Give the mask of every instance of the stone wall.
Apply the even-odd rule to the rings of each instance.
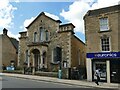
[[[110,37],[111,39],[111,44],[110,42],[111,47],[111,51],[119,51],[119,49],[118,44],[119,46],[118,38],[119,34],[118,33],[119,29],[118,31],[119,24],[118,26],[119,22],[118,24],[118,16],[119,18],[118,13],[117,11],[115,12],[111,12],[100,15],[92,16],[86,16],[84,20],[85,20],[85,25],[86,29],[85,31],[86,35],[87,51],[87,52],[91,53],[89,52],[97,52],[101,51],[100,37],[104,35],[106,35]],[[110,27],[109,31],[104,33],[105,32],[100,32],[99,18],[101,17],[108,17],[109,23],[109,29]]]
[[[22,67],[24,62],[25,62],[26,54],[26,50],[28,49],[27,46],[27,37],[23,37],[19,39],[19,45],[18,58],[18,66]]]
[[[82,66],[80,67],[85,67],[86,63],[86,56],[85,47],[85,43],[80,40],[80,39],[73,35],[72,36],[71,44],[72,42],[71,47],[71,52],[72,50],[71,55],[72,55],[71,58],[71,63],[72,63],[71,67],[77,67]]]
[[[48,71],[58,72],[60,65],[59,63],[54,63],[53,60],[53,52],[54,48],[59,47],[62,49],[62,58],[61,65],[63,68],[63,63],[64,61],[67,62],[67,67],[70,68],[72,64],[71,65],[71,60],[73,60],[74,66],[78,63],[75,63],[74,64],[74,60],[76,62],[76,56],[72,56],[72,49],[74,52],[74,48],[71,48],[71,45],[75,43],[77,44],[77,47],[85,49],[84,48],[84,46],[82,45],[79,46],[79,44],[84,44],[79,41],[80,40],[74,39],[72,37],[74,33],[73,28],[74,30],[74,25],[70,24],[68,24],[60,25],[60,22],[56,22],[58,21],[52,19],[48,17],[44,14],[40,14],[27,28],[28,29],[26,33],[27,33],[25,37],[25,32],[21,33],[19,48],[19,57],[20,65],[22,65],[25,59],[25,51],[28,49],[30,55],[33,55],[32,54],[32,50],[36,49],[39,50],[40,54],[40,58],[44,50],[45,52],[46,50],[47,55],[46,53],[47,67]],[[45,31],[47,30],[49,34],[49,38],[48,41],[45,41],[41,42],[40,39],[40,27],[42,27]],[[37,33],[37,37],[36,35],[37,41],[35,42],[33,41],[35,31]],[[30,61],[31,61],[34,59],[30,56]],[[70,41],[73,40],[73,42]]]
[[[11,61],[15,61],[15,65],[17,62],[17,51],[10,40],[10,38],[6,35],[2,35],[2,64],[6,65],[4,66],[9,66]]]

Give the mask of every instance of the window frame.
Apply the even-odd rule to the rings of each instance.
[[[43,27],[40,27],[39,32],[40,30],[40,42],[43,42],[44,40],[44,31]]]
[[[45,32],[46,35],[45,40],[48,41],[49,41],[49,33],[47,29]]]
[[[25,63],[28,63],[28,50],[26,50],[25,53]]]
[[[52,54],[52,63],[56,64],[60,64],[58,63],[62,62],[62,48],[60,47],[55,47],[54,49],[53,47]],[[58,60],[56,59],[57,55],[57,48],[60,48],[61,49],[60,53],[61,51],[61,60]]]
[[[102,52],[109,52],[111,51],[111,37],[106,36],[108,37],[102,37],[100,39],[100,47]],[[106,51],[104,50],[103,49],[102,45],[103,47],[102,43],[102,39],[106,39],[107,38],[109,39],[109,51],[107,49]]]
[[[34,32],[33,37],[33,42],[37,42],[37,32]]]
[[[49,34],[48,30],[47,30],[42,27],[40,27],[39,30],[40,34],[39,35],[39,40],[40,42],[49,41]]]
[[[108,31],[109,31],[110,27],[109,26],[109,18],[107,17],[100,17],[99,20],[99,27],[101,32]],[[105,19],[103,20],[108,19],[106,21],[108,22],[104,24],[103,23],[102,25],[101,20]],[[108,28],[103,28],[103,27],[107,27]],[[105,22],[104,20],[103,22]]]

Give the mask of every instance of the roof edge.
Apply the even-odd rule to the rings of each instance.
[[[26,27],[24,27],[28,29],[41,15],[43,15],[52,20],[59,23],[63,23],[59,20],[56,20],[48,16],[43,12],[41,12],[30,24]]]

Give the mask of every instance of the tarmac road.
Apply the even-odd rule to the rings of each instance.
[[[15,89],[16,87],[16,89],[19,88],[25,88],[25,90],[28,88],[30,89],[31,87],[32,89],[35,88],[33,89],[38,88],[79,88],[79,90],[114,90],[112,89],[103,89],[97,88],[97,89],[92,87],[88,87],[73,85],[71,85],[59,83],[50,82],[42,81],[33,80],[27,79],[18,78],[5,76],[2,76],[2,88],[14,88]],[[10,89],[12,90],[14,89],[12,89]]]

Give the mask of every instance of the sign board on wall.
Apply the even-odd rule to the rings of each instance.
[[[100,52],[102,53],[87,53],[87,58],[120,58],[120,52],[102,52],[104,53]]]

